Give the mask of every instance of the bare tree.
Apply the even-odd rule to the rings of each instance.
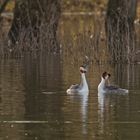
[[[44,48],[48,50],[49,51],[57,51],[59,50],[59,46],[56,35],[57,31],[57,28],[61,11],[60,4],[60,0],[17,0],[15,6],[14,17],[13,22],[11,28],[9,32],[9,37],[13,46],[16,44],[22,48],[22,50],[35,49],[40,49]]]
[[[108,47],[110,51],[111,56],[114,61],[127,61],[127,62],[131,61],[133,57],[132,56],[134,55],[132,55],[135,49],[135,38],[134,23],[136,12],[137,0],[109,0],[108,3],[107,13],[106,18],[106,30]]]

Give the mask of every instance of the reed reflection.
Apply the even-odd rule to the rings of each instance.
[[[1,60],[0,63],[0,139],[8,139],[10,138],[12,140],[18,139],[22,139],[22,136],[21,136],[19,131],[24,129],[24,127],[11,123],[3,123],[3,121],[19,120],[23,120],[24,118],[25,109],[24,106],[24,93],[25,95],[23,82],[22,75],[22,71],[23,69],[21,61],[13,59],[9,59],[11,60]]]
[[[33,58],[29,56],[25,58],[24,69],[25,67],[25,72],[24,83],[26,91],[25,100],[25,120],[35,120],[39,121],[43,120],[48,122],[48,124],[36,125],[32,124],[25,124],[25,130],[30,131],[31,128],[32,132],[32,136],[35,137],[43,139],[51,139],[52,135],[56,129],[56,131],[55,135],[58,131],[58,137],[62,135],[61,131],[63,130],[63,124],[59,123],[64,121],[63,117],[64,117],[62,110],[63,102],[63,96],[61,96],[62,86],[62,73],[60,55],[52,55],[54,54],[47,55],[45,54],[36,59]]]

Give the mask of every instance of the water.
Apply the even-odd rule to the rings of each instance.
[[[80,62],[71,63],[71,58],[66,58],[64,62],[60,55],[47,55],[39,58],[27,57],[20,60],[1,60],[0,63],[0,140],[4,140],[8,139],[13,140],[83,140],[134,140],[140,140],[140,101],[139,103],[140,95],[140,65],[90,65],[87,75],[90,91],[88,96],[71,96],[66,94],[66,89],[73,83],[77,83],[80,81],[80,77],[78,69],[81,64]],[[112,83],[119,85],[124,88],[128,88],[131,93],[124,95],[112,95],[98,96],[97,90],[97,86],[100,80],[100,74],[105,70],[109,71],[112,75]]]

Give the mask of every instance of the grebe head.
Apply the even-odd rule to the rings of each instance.
[[[104,80],[108,80],[111,76],[112,75],[106,72],[105,71],[102,75],[102,77]]]
[[[87,70],[83,65],[81,66],[80,67],[80,73],[83,74],[81,73],[86,73],[87,71]]]

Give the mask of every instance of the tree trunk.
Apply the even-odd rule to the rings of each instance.
[[[49,51],[55,51],[55,52],[59,50],[59,46],[56,35],[57,31],[58,21],[59,23],[60,11],[60,0],[17,0],[16,2],[13,22],[11,28],[9,32],[9,37],[11,41],[11,43],[15,45],[22,50],[27,50],[25,51],[37,49],[41,50],[45,48]]]
[[[109,50],[113,61],[125,61],[129,62],[132,61],[132,52],[134,52],[135,46],[135,38],[134,23],[136,12],[137,0],[109,0],[108,5],[106,20],[106,24],[105,25],[106,29],[107,41]]]

